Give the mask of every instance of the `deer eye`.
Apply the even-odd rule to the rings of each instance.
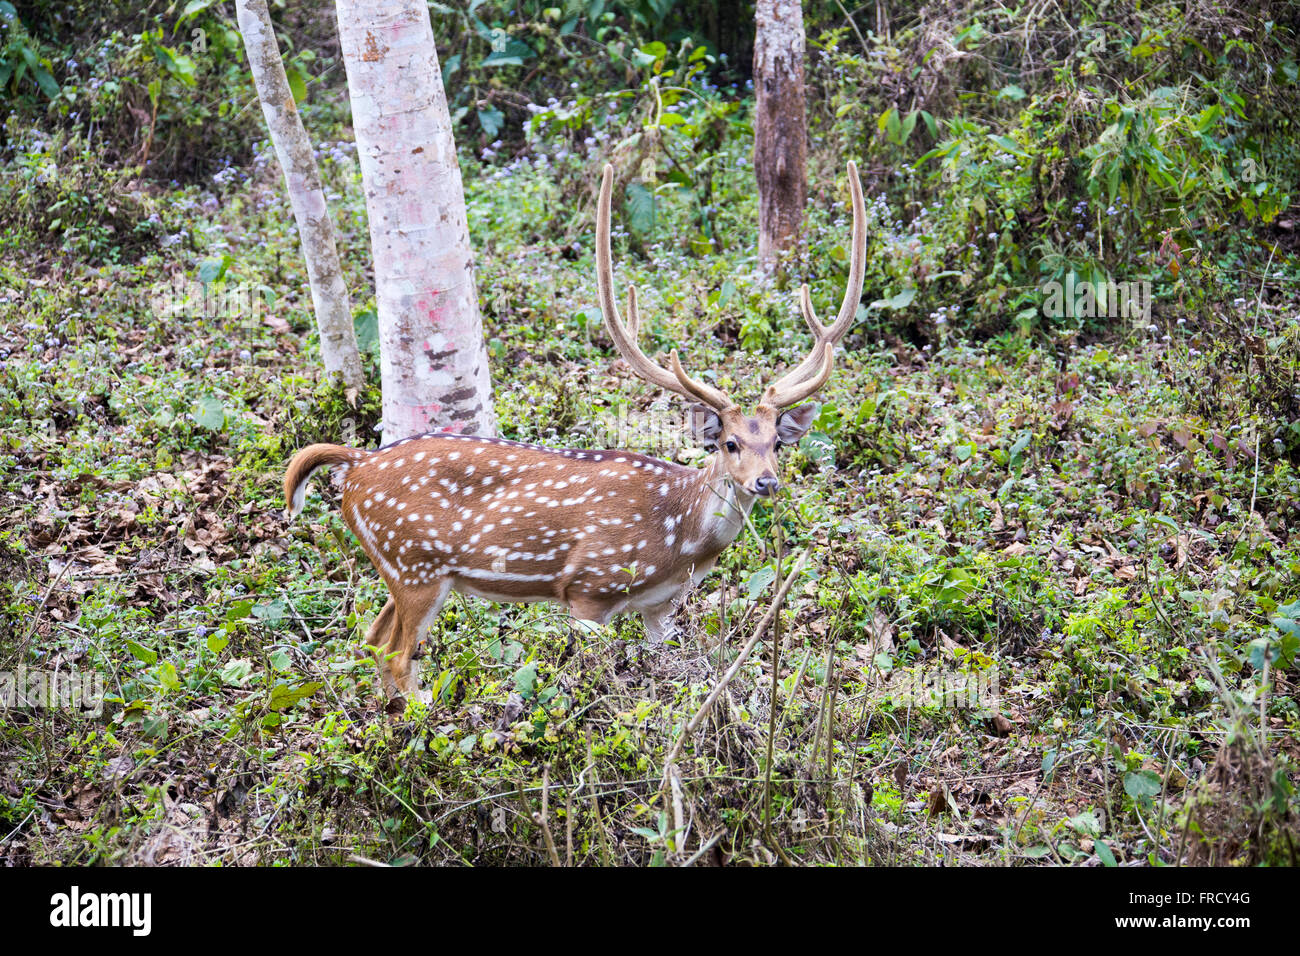
[[[734,454],[738,452],[738,447],[735,441],[731,440],[727,440],[725,443],[725,447],[727,451]]]

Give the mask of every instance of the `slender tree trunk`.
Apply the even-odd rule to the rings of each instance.
[[[481,324],[461,176],[426,0],[335,0],[370,226],[380,333],[385,442],[442,428],[467,433],[494,434],[495,428],[487,354]]]
[[[322,358],[328,375],[339,375],[347,388],[360,389],[364,382],[349,299],[338,256],[333,223],[325,201],[313,152],[288,84],[266,0],[236,0],[236,13],[256,88],[277,157],[282,168],[300,236],[321,343]]]
[[[806,166],[807,154],[804,74],[803,64],[805,40],[801,8],[798,0],[756,0],[756,39],[753,62],[754,84],[757,98],[754,160],[760,204],[758,253],[762,269],[774,269],[780,254],[798,243],[806,194]]]

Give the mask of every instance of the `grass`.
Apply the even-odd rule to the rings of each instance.
[[[298,524],[279,514],[282,467],[296,448],[322,438],[376,444],[377,385],[353,408],[321,380],[304,270],[275,167],[257,162],[247,175],[152,196],[174,241],[118,263],[5,247],[0,272],[6,341],[0,378],[0,666],[100,674],[108,697],[102,716],[43,708],[9,710],[0,724],[0,854],[7,863],[816,863],[937,864],[1295,863],[1297,854],[1295,648],[1300,480],[1269,403],[1295,383],[1296,264],[1241,250],[1250,269],[1200,311],[1158,296],[1151,324],[969,337],[873,310],[852,334],[824,393],[813,439],[787,454],[780,510],[765,507],[681,612],[681,644],[648,648],[634,619],[587,632],[550,606],[505,608],[454,598],[438,623],[422,673],[435,701],[387,716],[360,639],[386,595],[318,480]],[[614,367],[595,307],[590,231],[574,198],[597,168],[594,155],[501,170],[465,155],[463,165],[503,436],[581,447],[676,408]],[[692,367],[745,394],[807,347],[792,291],[757,282],[748,240],[703,257],[675,238],[674,224],[694,214],[668,202],[654,234],[618,257],[619,282],[638,281],[650,344],[685,348]],[[778,525],[786,555],[809,554],[781,609],[779,662],[765,639],[665,774],[664,758],[773,600]],[[354,161],[338,149],[322,158],[358,310],[368,289],[364,206]],[[157,296],[177,274],[193,282],[229,254],[214,291],[245,287],[266,306],[254,314],[158,314]],[[813,252],[840,243],[834,184],[809,211]],[[837,301],[841,268],[829,253],[807,274],[822,312]],[[661,428],[641,431],[637,450],[697,458]],[[732,237],[754,235],[752,196],[719,213]],[[744,197],[750,173],[723,161],[716,188]],[[1243,328],[1271,343],[1257,363]],[[937,310],[920,289],[910,315]],[[572,239],[542,225],[572,219]]]

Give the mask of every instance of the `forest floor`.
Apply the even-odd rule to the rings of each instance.
[[[1020,863],[1295,862],[1299,710],[1295,700],[1298,472],[1268,437],[1262,391],[1278,385],[1255,340],[1296,343],[1300,300],[1281,293],[1212,303],[1199,317],[1161,301],[1147,320],[1095,332],[916,339],[866,320],[847,340],[811,437],[784,458],[784,487],[681,610],[682,642],[651,649],[631,618],[589,634],[554,609],[450,600],[422,669],[435,701],[388,714],[360,640],[385,594],[318,479],[298,523],[284,520],[279,482],[292,451],[316,439],[376,445],[377,384],[353,406],[319,380],[309,295],[275,165],[262,164],[210,187],[151,188],[140,201],[183,209],[188,234],[128,265],[86,263],[9,248],[2,262],[0,380],[0,669],[15,674],[73,674],[103,681],[102,713],[65,706],[9,709],[0,722],[0,861],[15,863],[686,863]],[[619,445],[697,462],[678,437],[681,410],[631,377],[600,332],[587,227],[566,244],[530,241],[526,224],[567,212],[541,165],[507,179],[469,163],[465,174],[502,435],[574,448]],[[794,293],[746,274],[746,244],[715,258],[664,241],[620,256],[618,282],[639,281],[653,345],[682,344],[723,383],[748,395],[805,348]],[[766,638],[665,778],[664,757],[770,604],[777,578],[773,525],[783,527],[782,573],[807,552],[784,607],[778,673]],[[355,167],[347,153],[324,158],[354,289],[366,288],[367,236]],[[813,287],[821,312],[835,307],[842,277],[831,269]],[[747,316],[765,308],[775,324],[755,346]],[[828,205],[810,214],[827,229],[835,215]]]

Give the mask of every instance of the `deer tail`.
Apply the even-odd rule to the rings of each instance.
[[[352,466],[366,457],[370,452],[327,443],[317,443],[300,450],[289,463],[284,480],[284,493],[290,519],[297,516],[303,509],[308,482],[314,473],[321,469],[337,465]]]

